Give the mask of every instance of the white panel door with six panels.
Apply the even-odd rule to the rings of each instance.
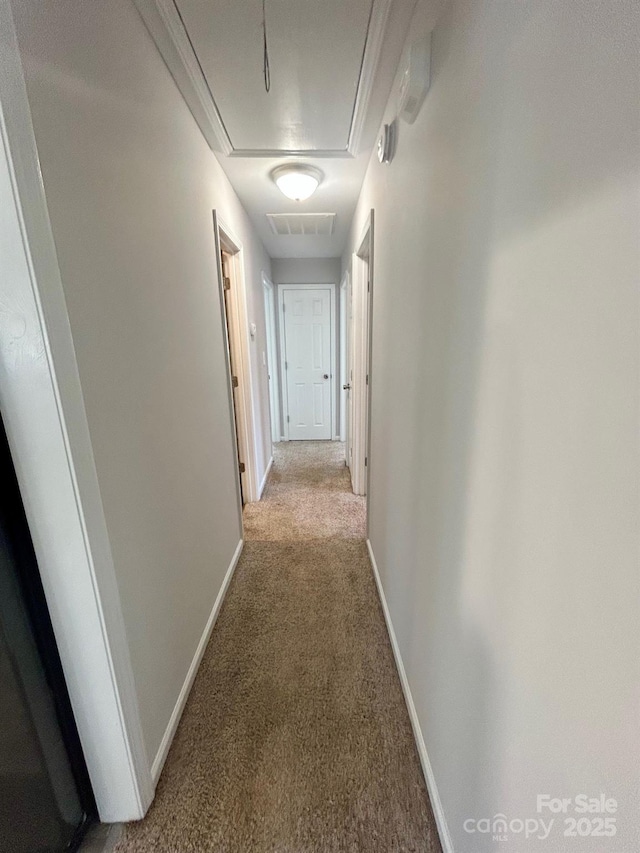
[[[319,288],[284,289],[284,315],[287,409],[290,440],[308,440],[331,439],[331,382],[330,378],[331,362],[331,288]]]

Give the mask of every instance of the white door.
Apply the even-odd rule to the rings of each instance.
[[[331,439],[332,408],[331,353],[332,327],[331,288],[317,288],[283,289],[284,352],[288,425],[289,439],[294,440],[308,440]]]

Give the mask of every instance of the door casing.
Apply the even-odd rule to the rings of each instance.
[[[371,367],[373,288],[373,253],[374,213],[372,209],[357,245],[358,249],[352,257],[351,300],[351,318],[349,340],[349,358],[352,373],[351,388],[350,422],[347,426],[348,439],[352,449],[350,469],[354,494],[366,495],[368,504],[371,461],[370,449],[372,372]]]
[[[349,381],[349,366],[348,357],[349,353],[348,340],[348,329],[350,321],[350,278],[349,271],[345,271],[340,286],[339,309],[339,388],[338,398],[340,403],[339,407],[338,430],[340,442],[346,442],[347,436],[347,417],[348,391],[343,388]],[[345,447],[345,463],[349,466],[349,460],[347,456],[347,451]]]
[[[259,500],[257,468],[257,454],[255,444],[256,432],[253,407],[249,336],[242,244],[220,217],[216,210],[213,215],[219,283],[221,316],[226,350],[229,401],[231,413],[233,436],[237,435],[237,458],[245,463],[245,472],[241,475],[238,470],[238,502],[242,509],[242,495],[247,503]],[[223,272],[221,260],[222,251],[229,255],[231,287],[231,297],[228,303],[229,334],[227,330]],[[238,384],[234,394],[231,377],[231,355],[232,348]]]

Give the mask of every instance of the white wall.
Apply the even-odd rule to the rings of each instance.
[[[275,284],[324,283],[334,283],[339,284],[341,275],[341,258],[272,258],[272,265],[273,280]]]
[[[7,0],[0,0],[0,235],[0,403],[56,639],[94,791],[104,820],[141,817],[153,794],[121,608],[108,538],[60,275],[46,207],[13,21]]]
[[[396,159],[384,167],[371,158],[344,262],[348,263],[370,207],[375,209],[370,535],[445,814],[457,853],[534,850],[627,853],[640,849],[637,804],[640,758],[638,733],[638,284],[639,278],[638,5],[631,0],[604,5],[594,0],[520,2],[516,0],[456,0],[446,7],[432,36],[432,88],[415,125],[400,124]],[[535,817],[537,793],[565,797],[602,792],[619,801],[617,838],[563,839],[560,818],[550,840],[498,842],[462,831],[466,817]],[[411,32],[413,38],[428,30],[428,7],[421,0]],[[391,97],[386,120],[393,118],[395,99]]]
[[[148,759],[154,760],[213,605],[242,532],[236,499],[234,449],[231,429],[211,211],[215,207],[243,243],[250,317],[260,328],[253,356],[258,376],[258,349],[264,336],[260,273],[270,262],[233,190],[199,131],[131,1],[123,0],[93,5],[90,15],[81,0],[51,5],[25,0],[13,5],[42,173],[68,310],[99,485],[122,605]],[[269,432],[265,376],[257,399],[264,466]]]

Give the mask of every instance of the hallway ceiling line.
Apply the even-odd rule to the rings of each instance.
[[[352,159],[362,150],[363,137],[375,76],[379,61],[386,27],[393,0],[372,0],[364,33],[364,46],[357,74],[357,82],[348,131],[348,139],[345,147],[310,148],[306,147],[286,147],[244,148],[234,146],[215,96],[186,25],[184,12],[174,0],[133,0],[176,83],[208,143],[213,150],[228,157],[269,158],[306,156],[325,159]],[[366,140],[370,147],[372,140]]]

